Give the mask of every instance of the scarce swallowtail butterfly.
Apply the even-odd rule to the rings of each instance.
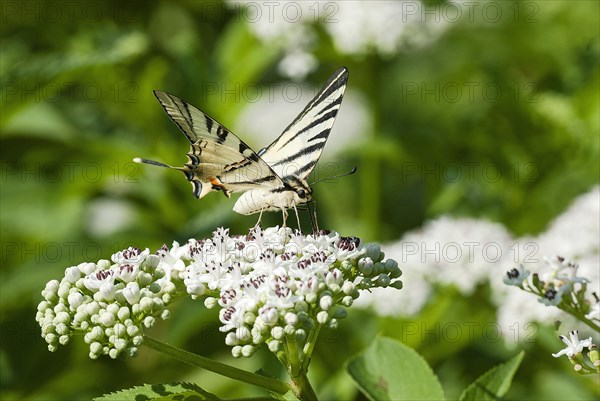
[[[333,73],[321,90],[274,142],[256,153],[233,133],[208,115],[177,97],[162,91],[153,92],[169,117],[179,128],[190,142],[191,148],[187,154],[188,162],[181,167],[175,167],[159,162],[135,157],[134,162],[150,164],[182,171],[187,179],[192,184],[194,197],[201,198],[212,191],[222,191],[228,198],[232,192],[244,192],[234,205],[234,211],[246,215],[268,211],[282,211],[285,225],[287,209],[292,208],[297,211],[296,206],[311,201],[313,191],[306,180],[317,164],[328,137],[341,103],[348,79],[348,70],[342,67]]]

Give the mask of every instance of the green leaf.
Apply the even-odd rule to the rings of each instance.
[[[194,384],[188,383],[172,383],[170,384],[158,384],[152,385],[148,384],[127,389],[104,395],[100,397],[94,398],[94,401],[136,401],[140,400],[173,401],[177,400],[182,401],[186,400],[195,401],[204,400],[217,401],[221,399],[207,392],[201,388]]]
[[[476,380],[466,388],[460,396],[459,401],[480,400],[496,400],[502,398],[509,390],[513,377],[523,358],[524,352],[522,351],[510,360],[491,369]]]
[[[443,390],[436,376],[426,362],[417,352],[401,343],[388,338],[381,337],[376,339],[370,347],[361,354],[351,360],[347,366],[347,370],[363,393],[371,400],[444,400]]]
[[[278,394],[274,392],[269,392],[269,393],[273,399],[281,401],[300,401],[294,394],[291,390],[284,394]]]

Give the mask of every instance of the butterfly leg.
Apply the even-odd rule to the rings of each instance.
[[[307,203],[307,207],[308,209],[309,215],[311,222],[313,233],[317,232],[319,230],[318,225],[318,223],[316,219],[316,202],[312,201],[311,201]],[[311,203],[315,204],[315,208],[314,213],[312,210],[311,212],[310,205]]]
[[[282,227],[286,227],[287,226],[286,223],[288,215],[286,208],[281,208],[282,211],[283,221]]]
[[[261,209],[260,211],[258,220],[254,227],[255,228],[259,227],[261,224],[262,215],[264,210],[265,209]]]
[[[313,201],[314,207],[314,211],[313,211],[315,226],[315,231],[319,231],[318,221],[317,216],[317,212],[316,201]]]
[[[293,207],[296,215],[298,227],[298,230],[301,234],[302,230],[301,232],[301,227],[298,211],[295,204],[294,206],[293,206]]]

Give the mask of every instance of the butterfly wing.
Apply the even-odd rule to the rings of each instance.
[[[189,141],[192,147],[188,155],[188,162],[182,167],[174,167],[183,172],[192,184],[195,196],[201,198],[212,190],[222,190],[228,197],[231,192],[244,191],[259,188],[278,188],[283,186],[283,182],[275,172],[246,144],[222,125],[206,114],[177,97],[162,91],[154,91],[155,95],[169,117],[180,129]],[[163,165],[155,162],[154,164]]]
[[[348,70],[343,67],[334,72],[320,91],[305,108],[277,139],[266,148],[257,153],[285,182],[295,177],[306,179],[317,163],[327,140],[341,103],[348,79]]]

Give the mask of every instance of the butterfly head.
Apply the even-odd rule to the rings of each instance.
[[[292,193],[293,199],[295,205],[302,204],[309,202],[312,198],[312,189],[309,185],[303,178],[293,177],[293,179],[289,181],[285,184],[286,189]]]

